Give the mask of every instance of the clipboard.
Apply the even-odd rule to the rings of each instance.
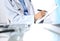
[[[50,15],[51,15],[51,13],[59,6],[56,6],[50,9],[53,9],[46,13],[46,15],[42,18],[41,19],[39,18],[36,22],[36,24],[40,24],[38,23],[45,19]]]

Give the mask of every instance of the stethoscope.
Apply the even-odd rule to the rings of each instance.
[[[21,9],[21,7],[20,9],[18,5],[20,4],[15,1],[17,0],[8,0],[12,7],[14,8],[14,6],[12,2],[14,1],[16,6],[17,6],[17,8],[18,11],[22,10]],[[14,19],[21,14],[17,13],[19,12],[14,11],[15,10],[16,10],[15,8],[14,10],[11,9],[7,7],[9,10],[17,14],[12,18]],[[22,14],[22,15],[26,16],[23,14]],[[10,19],[9,22],[11,22]],[[16,5],[16,3],[17,3],[17,4]],[[33,7],[32,8],[33,10]],[[28,15],[29,15],[29,14],[28,13]]]
[[[6,6],[8,10],[11,10],[9,11],[13,12],[17,14],[13,17],[14,20],[17,16],[21,15],[19,13],[10,9],[10,8]],[[13,8],[14,8],[14,6],[12,2],[13,1],[15,2],[15,0],[9,0],[8,1]],[[11,22],[12,21],[8,19],[10,25]],[[18,8],[18,11],[22,10],[20,9],[22,8]],[[16,3],[14,4],[18,5]],[[15,8],[14,10],[16,10]],[[17,7],[18,7],[19,6],[17,6]]]

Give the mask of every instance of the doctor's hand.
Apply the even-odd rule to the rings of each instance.
[[[47,11],[43,10],[38,10],[39,12],[38,13],[34,15],[34,23],[39,19],[40,19],[45,16]]]

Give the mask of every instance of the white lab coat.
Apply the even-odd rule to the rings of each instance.
[[[21,3],[18,2],[18,0],[12,0],[12,2],[9,1],[9,0],[0,0],[1,3],[0,4],[2,4],[4,6],[0,7],[2,9],[0,9],[0,12],[4,12],[4,13],[0,13],[0,14],[5,14],[7,16],[7,21],[6,22],[8,23],[7,21],[9,21],[9,25],[11,23],[11,24],[31,24],[34,23],[34,12],[33,12],[33,8],[31,2],[29,0],[25,0],[25,2],[28,9],[28,13],[29,13],[29,15],[23,15],[23,9]],[[17,14],[20,14],[17,16]],[[3,15],[0,15],[0,16],[3,16]],[[2,20],[5,20],[2,18]],[[18,9],[20,9],[19,11]],[[1,2],[1,1],[3,1]],[[2,2],[4,2],[2,3]],[[4,9],[5,8],[5,9]],[[3,10],[4,10],[4,11]],[[1,18],[0,18],[1,19]]]

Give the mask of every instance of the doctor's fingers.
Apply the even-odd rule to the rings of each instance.
[[[45,10],[43,10],[39,12],[43,18],[45,16],[47,11]]]
[[[46,11],[44,10],[39,11],[36,15],[35,13],[34,17],[35,21],[36,20],[40,18],[40,19],[46,15]]]

